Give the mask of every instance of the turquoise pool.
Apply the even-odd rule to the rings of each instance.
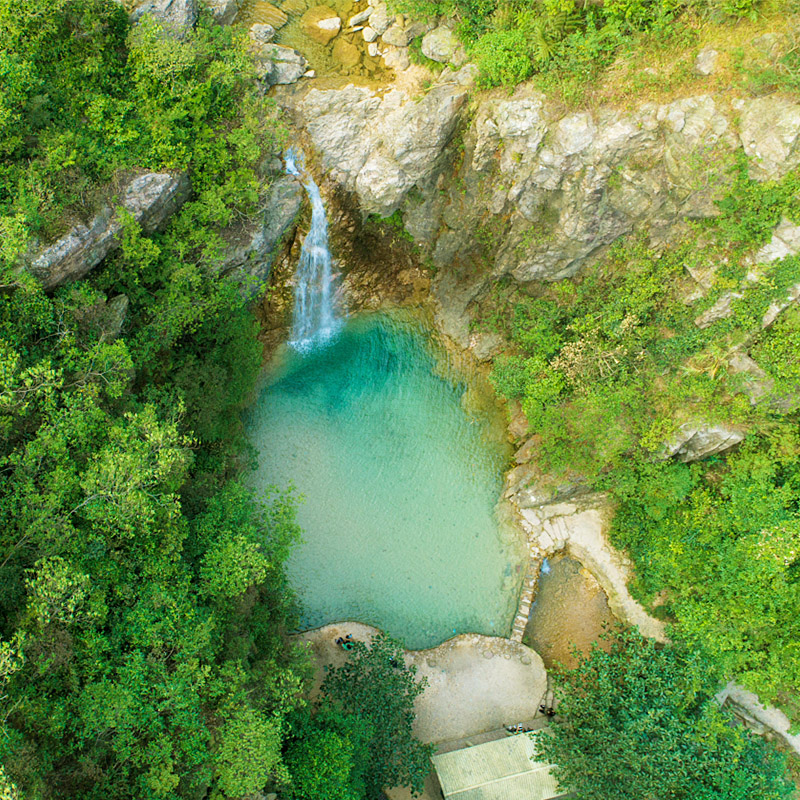
[[[491,403],[478,403],[443,351],[434,348],[424,327],[414,319],[372,314],[351,320],[334,343],[305,355],[286,349],[276,357],[258,398],[246,417],[247,430],[260,458],[255,480],[258,487],[294,485],[304,499],[298,514],[306,536],[289,561],[289,575],[303,602],[303,627],[312,628],[336,621],[355,620],[379,626],[414,648],[430,647],[462,631],[507,635],[512,621],[525,562],[525,548],[519,532],[500,521],[496,506],[509,453],[498,411]]]

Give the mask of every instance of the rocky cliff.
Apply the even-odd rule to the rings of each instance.
[[[648,103],[630,112],[603,107],[593,111],[565,112],[541,94],[521,86],[511,97],[501,94],[475,95],[472,89],[473,68],[469,65],[456,72],[447,69],[429,89],[375,89],[350,85],[334,89],[293,87],[278,98],[310,139],[326,172],[355,198],[363,213],[387,216],[400,209],[405,226],[437,272],[433,288],[442,329],[463,346],[469,345],[469,306],[500,276],[508,275],[521,283],[570,277],[601,255],[616,239],[645,227],[654,241],[668,241],[682,230],[686,221],[715,215],[736,150],[744,150],[754,180],[778,179],[800,163],[800,104],[775,97],[692,96],[660,105]]]

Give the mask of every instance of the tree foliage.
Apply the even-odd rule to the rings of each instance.
[[[268,178],[259,166],[281,133],[268,103],[262,99],[242,43],[234,33],[204,24],[181,41],[146,23],[132,32],[121,5],[110,0],[0,0],[0,229],[3,233],[0,308],[0,756],[3,796],[105,798],[237,797],[254,792],[282,775],[283,719],[297,704],[305,670],[283,639],[296,607],[282,568],[298,533],[291,495],[254,496],[240,476],[246,454],[239,415],[261,365],[257,325],[236,284],[217,275],[221,229],[236,215],[248,215]],[[121,249],[86,278],[49,294],[17,264],[32,236],[48,236],[93,210],[107,182],[128,169],[186,169],[191,176],[194,195],[163,232],[147,237],[128,219]],[[108,301],[124,293],[130,302],[122,330],[110,330],[105,320]]]
[[[379,800],[382,796],[382,789],[397,786],[408,786],[415,792],[420,792],[430,768],[431,745],[422,745],[413,735],[414,699],[424,691],[425,681],[416,681],[416,666],[407,667],[404,662],[402,648],[398,642],[383,634],[378,634],[369,645],[356,640],[346,665],[330,670],[323,681],[322,692],[339,706],[345,713],[354,714],[366,723],[369,762],[364,774],[367,800]]]
[[[790,798],[793,787],[784,777],[785,761],[772,749],[738,725],[718,705],[712,694],[717,687],[713,665],[698,656],[678,649],[661,646],[629,630],[616,636],[608,653],[597,646],[573,669],[560,672],[559,718],[551,725],[552,734],[536,738],[543,758],[553,763],[558,782],[584,800],[740,800],[757,797],[763,800]]]

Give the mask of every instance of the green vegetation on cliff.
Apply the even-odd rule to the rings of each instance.
[[[605,67],[609,67],[623,51],[692,43],[695,37],[694,27],[706,20],[722,23],[756,15],[771,4],[752,0],[609,0],[597,3],[584,0],[395,0],[393,6],[415,18],[424,18],[444,14],[456,19],[458,32],[472,59],[480,68],[480,82],[484,87],[503,86],[510,88],[537,74],[542,87],[557,90],[570,102],[580,99]],[[772,3],[777,11],[781,3]]]
[[[682,240],[655,247],[638,235],[616,243],[596,266],[567,281],[528,286],[528,293],[501,283],[484,306],[482,324],[506,333],[514,350],[496,359],[493,379],[500,392],[519,401],[536,436],[536,459],[546,470],[613,493],[619,503],[612,533],[615,543],[631,552],[637,568],[636,593],[674,626],[671,635],[703,653],[724,675],[734,676],[769,702],[787,703],[800,688],[800,583],[800,434],[797,411],[800,400],[798,315],[791,305],[773,322],[772,310],[789,305],[789,288],[800,283],[800,257],[789,254],[774,260],[754,258],[782,219],[797,223],[800,176],[795,171],[779,182],[750,180],[744,160],[733,167],[732,185],[719,204],[719,217],[692,225]],[[736,451],[691,464],[671,458],[696,426],[750,434]],[[693,274],[707,283],[701,298]]]

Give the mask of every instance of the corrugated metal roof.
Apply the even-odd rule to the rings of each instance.
[[[561,796],[558,785],[550,773],[550,764],[534,760],[535,753],[533,740],[527,735],[516,735],[483,744],[434,756],[433,760],[445,798],[456,800],[547,800]]]

